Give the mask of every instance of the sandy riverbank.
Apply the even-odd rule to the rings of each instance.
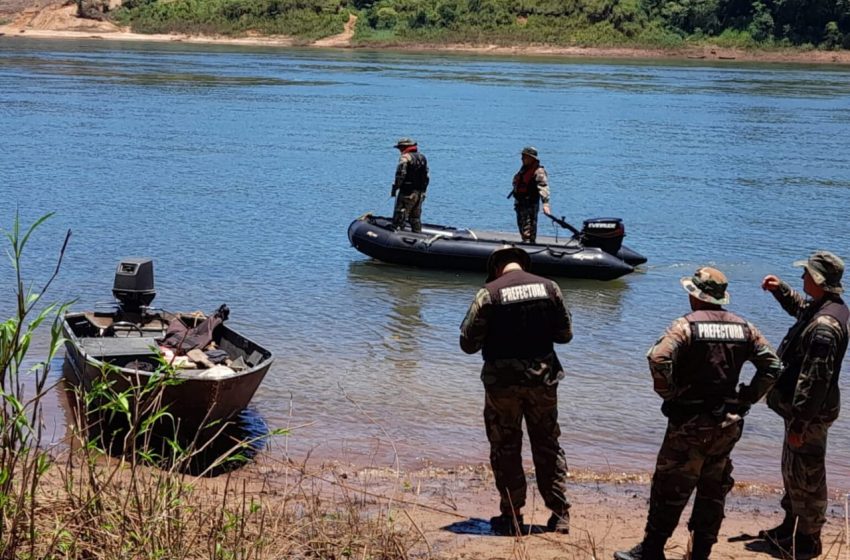
[[[341,34],[309,43],[286,36],[269,36],[251,35],[240,37],[175,34],[138,34],[111,23],[77,18],[75,5],[49,4],[37,5],[0,18],[5,24],[0,26],[0,34],[5,38],[25,37],[43,39],[93,39],[144,42],[171,42],[201,44],[218,44],[273,47],[364,48],[416,52],[448,52],[505,56],[521,56],[581,58],[688,60],[701,60],[722,62],[751,62],[850,65],[850,51],[804,51],[789,49],[768,51],[732,49],[706,46],[677,49],[648,49],[617,47],[594,47],[535,45],[507,46],[467,44],[450,44],[360,45],[353,42],[354,28],[356,17],[352,15]]]
[[[629,548],[641,539],[646,518],[649,489],[647,475],[572,473],[569,490],[572,503],[572,528],[570,536],[539,532],[519,538],[494,536],[489,530],[488,518],[497,512],[498,500],[489,468],[483,465],[396,473],[391,469],[354,469],[338,466],[325,466],[316,472],[332,493],[345,491],[367,497],[373,503],[383,502],[392,512],[398,529],[418,534],[418,541],[409,552],[411,557],[481,559],[533,558],[538,560],[611,558],[614,551]],[[774,526],[781,518],[778,489],[738,484],[730,495],[719,541],[711,556],[716,560],[771,558],[762,541],[752,538],[760,529]],[[843,560],[849,558],[844,529],[844,497],[834,496],[829,508],[829,520],[824,532],[824,559]],[[686,558],[688,535],[684,525],[690,512],[687,508],[678,529],[668,544],[666,555],[672,559]],[[535,491],[529,491],[529,503],[524,512],[525,522],[542,529],[549,515]],[[271,493],[282,478],[276,474],[277,466],[261,460],[238,475],[249,478],[271,475]]]

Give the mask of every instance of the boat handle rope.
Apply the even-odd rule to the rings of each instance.
[[[423,243],[426,247],[430,247],[433,242],[440,238],[448,238],[455,237],[451,234],[437,233],[431,237],[423,241]]]

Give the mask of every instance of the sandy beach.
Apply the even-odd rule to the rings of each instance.
[[[432,52],[436,51],[485,55],[575,58],[687,60],[701,60],[723,62],[785,63],[850,65],[850,50],[837,51],[762,50],[744,50],[708,46],[673,49],[539,45],[506,46],[471,44],[454,44],[358,45],[352,41],[356,16],[351,15],[342,33],[310,43],[287,36],[269,36],[251,35],[240,37],[174,34],[138,34],[106,21],[97,21],[77,18],[75,5],[52,4],[43,2],[16,3],[12,0],[0,1],[0,21],[7,22],[0,26],[0,37],[9,38],[22,37],[42,39],[92,39],[143,42],[172,42],[198,44],[217,44],[272,47],[357,48],[392,50],[414,52]],[[16,12],[17,4],[30,4],[25,8]]]
[[[571,534],[561,535],[542,531],[549,514],[534,491],[530,480],[529,503],[523,513],[530,534],[520,537],[494,536],[489,529],[488,519],[497,513],[498,500],[490,470],[486,465],[471,465],[448,469],[426,469],[413,472],[397,472],[389,468],[356,469],[339,465],[325,465],[315,472],[330,496],[351,492],[359,495],[372,506],[381,505],[393,511],[397,529],[415,534],[417,542],[410,551],[412,557],[474,559],[532,558],[542,560],[611,558],[615,551],[630,548],[641,540],[646,519],[650,476],[621,473],[600,474],[581,472],[572,472],[568,495],[572,503]],[[783,515],[779,507],[780,492],[775,488],[737,484],[727,500],[726,516],[711,557],[718,560],[776,558],[784,556],[769,552],[762,541],[754,538],[759,530],[777,525]],[[824,531],[824,559],[845,560],[849,557],[845,533],[844,497],[835,496],[828,510],[829,520]],[[690,511],[690,505],[683,514],[681,522],[666,549],[666,557],[673,559],[687,558],[689,535],[685,527]],[[282,479],[279,466],[261,460],[238,475],[250,479],[270,477],[271,494]]]

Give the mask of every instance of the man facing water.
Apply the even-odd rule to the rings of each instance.
[[[394,182],[391,189],[391,196],[396,197],[392,223],[394,228],[401,229],[405,222],[409,222],[413,232],[421,232],[421,212],[426,190],[430,181],[428,162],[424,155],[418,151],[418,144],[412,138],[400,138],[395,146],[400,152],[399,160],[396,169]]]
[[[476,295],[461,326],[460,347],[469,355],[481,350],[484,360],[481,376],[485,389],[484,419],[487,436],[491,446],[490,460],[500,498],[500,514],[490,520],[496,534],[516,534],[523,529],[522,509],[526,501],[527,485],[522,463],[522,422],[524,418],[530,442],[538,488],[545,504],[552,512],[547,524],[549,530],[561,533],[569,533],[569,504],[566,497],[567,462],[559,443],[560,429],[557,418],[557,386],[565,373],[554,350],[553,343],[568,343],[572,338],[571,317],[556,282],[529,273],[530,257],[516,246],[496,250],[489,258],[487,283]]]
[[[841,297],[844,263],[838,256],[826,251],[817,251],[806,260],[794,262],[795,266],[803,267],[803,290],[811,299],[805,298],[776,276],[768,275],[762,280],[762,288],[772,293],[784,310],[797,319],[780,344],[779,354],[784,363],[784,369],[775,387],[768,395],[768,405],[784,419],[785,434],[782,458],[782,473],[785,492],[781,502],[786,516],[779,526],[760,532],[760,536],[778,548],[788,550],[794,549],[798,559],[813,558],[820,555],[822,549],[820,534],[826,519],[827,493],[825,459],[828,429],[838,416],[840,405],[838,381],[842,362],[848,345],[848,323],[850,312]]]
[[[549,203],[550,192],[547,173],[544,167],[540,164],[538,152],[536,148],[529,146],[522,149],[521,154],[521,168],[513,177],[513,188],[511,194],[515,202],[514,208],[517,216],[517,223],[520,234],[524,243],[535,243],[537,230],[537,217],[541,201],[545,215],[551,214]]]
[[[671,536],[692,493],[696,488],[696,496],[688,528],[694,533],[691,560],[707,560],[717,537],[724,514],[725,497],[733,486],[731,452],[742,433],[744,414],[774,385],[782,364],[755,325],[722,308],[729,300],[726,276],[716,268],[704,267],[680,281],[689,295],[691,312],[675,320],[647,354],[655,391],[664,399],[661,411],[669,420],[651,484],[649,512],[643,541],[630,550],[614,553],[615,560],[664,560],[664,545]],[[737,388],[741,369],[747,360],[757,367],[751,383]]]

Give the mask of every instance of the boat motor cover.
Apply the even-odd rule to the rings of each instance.
[[[621,218],[596,218],[584,220],[580,238],[583,245],[591,247],[598,247],[610,254],[615,255],[620,250],[625,232],[624,225]]]

